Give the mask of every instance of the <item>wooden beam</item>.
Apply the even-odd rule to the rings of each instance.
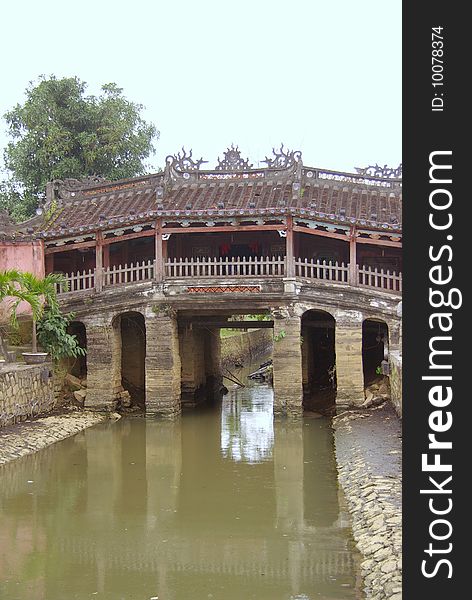
[[[238,225],[234,226],[230,225],[226,226],[202,227],[188,227],[184,228],[180,227],[163,227],[163,233],[181,234],[198,233],[213,233],[227,232],[229,233],[241,231],[267,231],[286,230],[286,224],[274,224],[272,225]]]
[[[349,243],[349,236],[337,233],[319,230],[311,229],[294,225],[293,230],[295,232],[301,233],[305,233],[311,235],[315,235],[321,237],[326,237],[334,239],[338,239]]]
[[[89,248],[95,248],[96,244],[96,240],[91,240],[91,241],[68,245],[58,246],[50,248],[45,248],[45,255],[61,252],[66,252],[80,249]]]
[[[368,244],[380,246],[387,246],[391,247],[402,248],[402,242],[396,242],[389,240],[376,240],[369,238],[356,237],[356,241],[357,243],[366,244]]]
[[[138,238],[143,237],[149,237],[155,235],[155,229],[148,230],[139,232],[134,232],[130,234],[125,234],[121,236],[114,236],[110,238],[103,238],[103,244],[105,245]]]

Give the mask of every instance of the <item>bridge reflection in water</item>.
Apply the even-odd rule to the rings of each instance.
[[[0,471],[0,597],[51,600],[73,598],[195,600],[212,598],[230,600],[358,599],[357,554],[353,549],[349,523],[338,491],[332,433],[328,419],[272,420],[272,389],[261,386],[227,394],[221,406],[189,412],[178,422],[131,418],[93,428],[41,452],[9,464]]]

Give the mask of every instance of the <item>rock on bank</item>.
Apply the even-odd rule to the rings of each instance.
[[[361,568],[366,600],[400,600],[402,587],[402,530],[401,477],[401,423],[390,404],[386,403],[380,407],[368,410],[346,411],[333,419],[339,480],[344,491],[352,518],[353,535],[363,558]]]

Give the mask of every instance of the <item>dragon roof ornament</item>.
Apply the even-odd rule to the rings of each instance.
[[[241,156],[238,146],[234,146],[233,143],[224,153],[224,158],[222,159],[218,158],[218,163],[215,168],[215,170],[222,171],[236,171],[248,169],[252,169],[253,165],[249,163],[249,159],[244,160]]]
[[[287,149],[284,150],[284,144],[282,143],[278,152],[274,147],[272,150],[274,157],[270,158],[266,156],[262,162],[266,163],[268,168],[279,168],[283,169],[288,168],[293,166],[301,161],[302,153],[299,151],[291,151]]]
[[[194,160],[192,156],[192,148],[187,155],[187,153],[184,147],[182,147],[182,152],[179,152],[175,155],[170,155],[166,157],[166,164],[172,167],[176,170],[181,172],[194,171],[199,171],[202,164],[209,162],[202,159],[204,158],[197,159],[199,160]]]
[[[385,165],[381,167],[376,163],[375,165],[371,165],[364,168],[360,168],[356,167],[355,169],[358,174],[363,175],[374,177],[385,178],[398,179],[402,178],[402,164],[401,162],[397,168],[392,168]]]

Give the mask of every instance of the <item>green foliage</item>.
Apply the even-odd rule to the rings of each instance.
[[[5,115],[11,140],[4,151],[5,164],[13,178],[0,187],[0,207],[13,207],[12,216],[17,219],[32,215],[39,199],[44,198],[46,183],[55,179],[74,178],[97,175],[113,180],[144,174],[146,170],[144,162],[154,151],[153,140],[158,139],[159,133],[154,125],[148,123],[141,117],[142,105],[131,102],[123,96],[123,90],[113,83],[103,85],[99,96],[85,95],[86,83],[75,77],[58,79],[54,76],[47,78],[42,75],[36,83],[31,83],[26,90],[26,102],[17,105]]]
[[[19,186],[10,180],[0,182],[0,210],[6,211],[10,216],[14,222],[19,222],[27,220],[34,212],[37,205],[37,199],[29,193],[25,192],[21,193]]]
[[[56,286],[61,286],[65,291],[67,288],[67,284],[62,274],[50,274],[43,278],[39,278],[28,272],[19,272],[14,270],[0,272],[0,300],[10,296],[13,301],[9,306],[10,318],[11,324],[16,328],[18,324],[17,319],[17,311],[21,302],[24,301],[30,304],[33,318],[33,333],[32,340],[33,352],[37,352],[36,331],[36,323],[43,315],[46,308],[60,315],[56,291]],[[0,350],[2,354],[6,355],[6,349],[0,333]]]
[[[277,342],[281,340],[286,337],[286,331],[282,329],[278,334],[274,334],[274,341]]]
[[[55,362],[62,358],[82,356],[86,354],[86,350],[80,346],[76,336],[68,333],[67,329],[75,315],[72,313],[65,315],[61,314],[58,308],[47,307],[37,324],[37,332],[38,340],[43,348],[50,354]]]

